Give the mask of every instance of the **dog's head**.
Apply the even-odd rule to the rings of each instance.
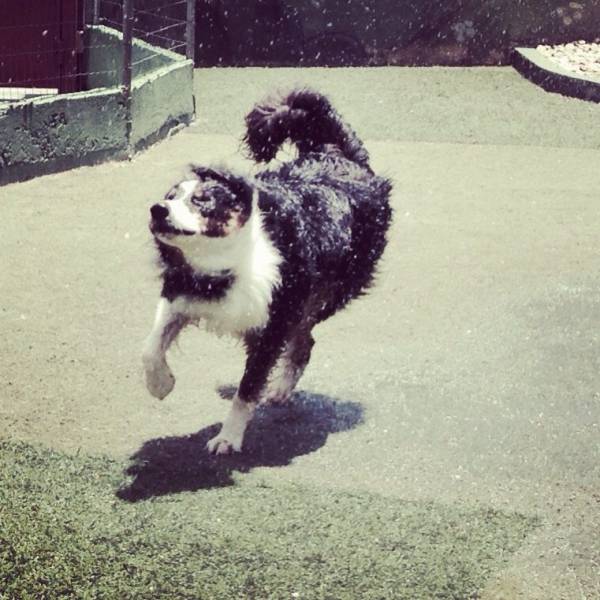
[[[169,245],[180,247],[198,238],[225,238],[236,235],[244,226],[250,217],[252,209],[252,188],[248,182],[225,171],[221,170],[191,166],[191,176],[171,188],[162,201],[151,206],[150,230],[158,240]]]

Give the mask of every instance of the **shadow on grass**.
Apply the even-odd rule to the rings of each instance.
[[[286,466],[296,457],[313,452],[325,444],[329,434],[352,429],[362,422],[363,411],[359,403],[343,402],[325,396],[297,391],[289,404],[282,406],[260,406],[246,432],[242,454],[215,457],[206,451],[206,443],[219,432],[221,424],[214,424],[188,436],[159,438],[147,441],[131,458],[133,462],[124,472],[133,478],[128,484],[117,491],[117,496],[125,501],[133,502],[173,493],[233,485],[233,471],[246,473],[256,466]],[[223,397],[231,397],[234,388],[223,388],[219,391]]]

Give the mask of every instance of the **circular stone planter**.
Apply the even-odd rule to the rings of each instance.
[[[583,76],[563,68],[546,57],[535,48],[516,48],[513,53],[512,64],[523,76],[547,91],[594,102],[600,102],[600,82]]]

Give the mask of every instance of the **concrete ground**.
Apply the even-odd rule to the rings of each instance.
[[[233,342],[192,329],[185,332],[170,361],[178,380],[174,393],[162,403],[150,398],[143,386],[138,350],[151,324],[159,287],[146,225],[148,206],[166,191],[188,161],[246,166],[238,151],[244,111],[271,89],[305,82],[328,93],[367,144],[375,169],[395,179],[395,219],[377,285],[369,295],[317,329],[314,356],[299,388],[337,401],[339,426],[332,426],[279,467],[257,465],[237,478],[238,486],[257,478],[270,482],[305,482],[332,489],[362,490],[398,498],[486,506],[540,517],[542,524],[481,593],[484,599],[600,599],[600,336],[600,174],[599,105],[547,94],[508,69],[381,69],[337,70],[200,70],[196,72],[198,122],[126,163],[107,163],[0,188],[3,217],[0,223],[0,331],[4,345],[0,358],[0,436],[35,442],[66,451],[127,457],[149,440],[192,433],[218,422],[228,409],[215,390],[218,385],[235,383],[242,371],[243,350]]]

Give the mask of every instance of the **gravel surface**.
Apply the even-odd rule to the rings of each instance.
[[[561,67],[578,75],[595,80],[600,81],[600,43],[590,43],[583,41],[574,42],[555,46],[543,45],[537,46],[537,50],[547,58]]]

